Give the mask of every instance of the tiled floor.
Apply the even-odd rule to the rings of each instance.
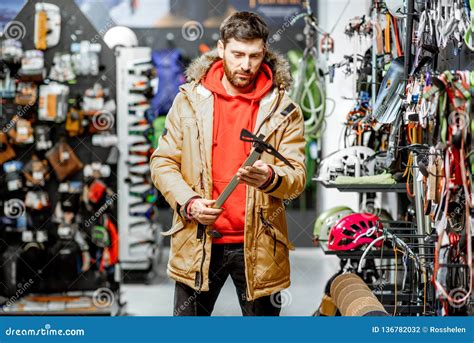
[[[320,249],[312,248],[298,248],[290,253],[292,273],[292,286],[282,294],[282,300],[285,305],[280,313],[285,316],[310,316],[319,304],[326,282],[338,269],[338,258],[325,256]],[[133,316],[168,316],[172,315],[174,283],[166,277],[164,265],[160,267],[158,279],[153,285],[126,285],[122,286],[123,298],[127,303],[126,312]],[[234,287],[230,277],[222,290],[213,313],[216,316],[240,316],[241,313]]]

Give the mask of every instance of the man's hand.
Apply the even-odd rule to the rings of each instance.
[[[215,202],[215,200],[202,199],[193,199],[190,210],[190,213],[193,219],[195,219],[200,223],[204,225],[212,225],[223,211],[223,209],[216,209],[211,207]]]
[[[271,175],[271,170],[269,166],[261,160],[257,160],[252,166],[248,166],[244,168],[239,168],[237,175],[238,179],[242,182],[250,186],[258,188],[265,184]]]

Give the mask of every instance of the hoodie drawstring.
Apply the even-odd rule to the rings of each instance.
[[[220,117],[219,115],[214,115],[214,120],[216,121],[215,128],[216,128],[213,133],[213,145],[211,146],[216,147],[217,145],[217,140],[218,142],[217,135],[218,131],[219,133]],[[213,93],[214,99],[214,106],[218,105],[219,103],[218,99],[218,95],[217,93]],[[214,113],[216,113],[216,109],[215,108]]]

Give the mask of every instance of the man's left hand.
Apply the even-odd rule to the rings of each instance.
[[[244,168],[239,168],[237,175],[239,181],[244,183],[250,186],[258,188],[264,184],[268,180],[271,175],[271,170],[269,165],[258,159],[252,166],[248,166]]]

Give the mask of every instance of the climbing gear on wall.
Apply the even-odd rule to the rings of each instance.
[[[43,50],[56,46],[59,42],[61,29],[61,16],[59,8],[57,5],[49,3],[40,2],[35,4],[35,29],[34,40],[36,49]]]

